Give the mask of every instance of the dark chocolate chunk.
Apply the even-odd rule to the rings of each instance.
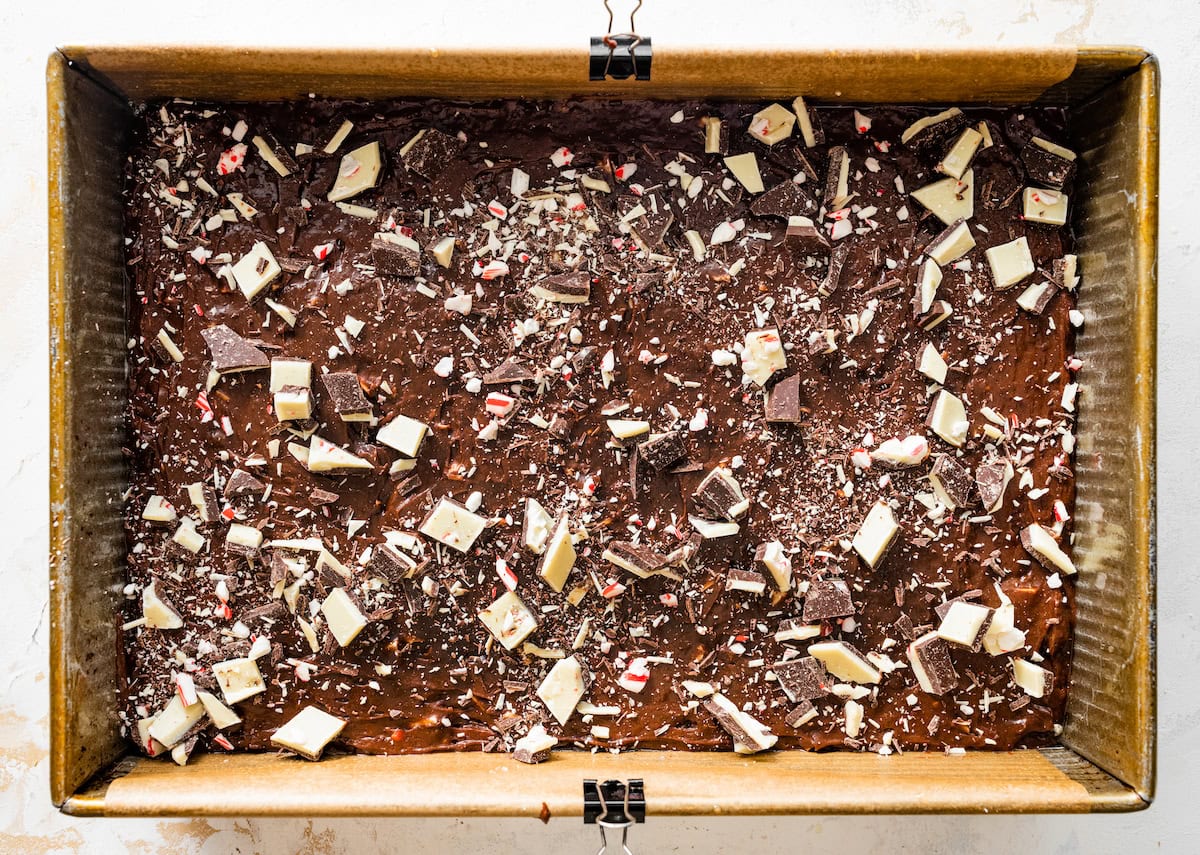
[[[765,592],[767,584],[766,578],[761,574],[755,571],[737,568],[730,568],[726,573],[725,591],[740,591],[755,594],[761,594]]]
[[[273,154],[284,167],[287,170],[291,173],[296,173],[300,167],[285,146],[279,142],[277,138],[270,132],[264,130],[259,135]]]
[[[611,541],[606,547],[602,557],[609,562],[642,578],[648,577],[666,565],[668,561],[653,549],[644,545],[625,541]]]
[[[1053,299],[1059,292],[1058,286],[1052,282],[1047,281],[1040,283],[1036,283],[1040,290],[1036,291],[1032,303],[1021,307],[1034,314],[1042,315]]]
[[[352,372],[324,373],[320,379],[335,410],[344,420],[362,421],[364,416],[369,419],[372,406],[363,393],[356,373]]]
[[[270,572],[270,582],[273,587],[287,580],[290,572],[289,566],[284,557],[284,553],[278,549],[271,552],[269,561],[267,562]]]
[[[937,300],[932,305],[929,311],[918,317],[916,321],[921,328],[928,331],[933,329],[949,318],[953,311],[952,305],[948,302],[944,300]]]
[[[371,240],[371,256],[376,272],[385,275],[410,278],[416,276],[420,271],[420,253],[418,249],[391,239],[382,233]]]
[[[783,378],[768,390],[765,406],[765,420],[769,423],[785,423],[798,424],[802,421],[804,409],[801,404],[801,380],[800,375],[796,374]]]
[[[938,454],[935,459],[929,475],[930,480],[946,494],[956,507],[969,506],[973,501],[974,480],[970,472],[949,454]]]
[[[1076,168],[1076,162],[1049,150],[1031,140],[1021,149],[1021,158],[1026,167],[1031,183],[1062,191],[1073,179]]]
[[[431,127],[425,131],[409,148],[403,156],[403,162],[406,168],[431,181],[435,179],[457,160],[465,147],[466,143],[455,136],[451,136]]]
[[[740,746],[752,751],[760,750],[763,743],[763,737],[758,734],[752,734],[743,727],[742,721],[713,697],[708,697],[703,702],[703,707],[716,718],[718,724],[732,737],[735,747]]]
[[[954,689],[958,684],[958,676],[952,664],[949,645],[934,633],[928,633],[910,644],[908,650],[908,656],[922,689],[932,694],[941,695]]]
[[[895,622],[895,626],[900,635],[907,639],[911,640],[916,638],[916,632],[911,620],[907,615],[902,613]]]
[[[590,296],[591,286],[591,277],[585,270],[549,276],[534,283],[529,287],[529,294],[539,299],[554,302],[574,304],[587,302]]]
[[[395,583],[407,576],[416,565],[414,561],[387,543],[376,544],[372,551],[372,555],[366,569],[369,574],[383,578]]]
[[[748,509],[748,504],[743,495],[740,486],[730,471],[721,467],[716,467],[702,479],[693,496],[700,505],[718,517],[733,520]]]
[[[751,205],[751,211],[758,216],[769,217],[776,217],[786,220],[792,216],[809,215],[816,213],[816,203],[803,188],[803,186],[789,179],[769,189],[754,200]]]
[[[533,381],[537,378],[535,372],[515,357],[509,357],[483,376],[482,381],[485,385],[503,385]]]
[[[806,222],[798,217],[794,222],[789,222],[785,234],[786,242],[801,252],[809,255],[828,254],[831,248],[829,240],[817,225],[810,220]]]
[[[242,469],[238,468],[232,472],[226,482],[223,493],[225,499],[250,495],[261,495],[267,486],[258,478]]]
[[[1009,464],[1002,462],[996,463],[985,463],[978,466],[975,473],[975,485],[984,505],[985,509],[992,509],[1001,500],[1008,480]]]
[[[850,616],[856,612],[848,585],[843,579],[834,577],[825,579],[816,579],[811,581],[804,600],[803,619],[807,624],[832,618]]]
[[[819,293],[823,296],[828,296],[839,288],[844,266],[849,253],[849,245],[844,241],[837,244],[832,250],[826,275],[818,289]]]
[[[841,170],[844,161],[850,157],[844,146],[836,146],[829,149],[827,170],[823,196],[823,203],[827,211],[831,212],[841,207],[837,203],[846,201],[838,198]]]
[[[789,726],[794,727],[798,727],[815,717],[815,706],[809,701],[805,700],[796,705],[793,709],[789,711],[785,718],[785,723]]]
[[[337,502],[339,498],[339,494],[320,488],[315,488],[310,491],[309,497],[311,502],[316,505],[325,505]]]
[[[633,208],[640,202],[646,213],[633,219],[629,225],[636,238],[652,250],[661,246],[667,233],[675,221],[675,216],[667,197],[655,189],[641,197],[632,197]]]
[[[214,370],[221,374],[270,368],[270,360],[263,351],[252,345],[248,341],[223,324],[200,331],[210,351]]]
[[[810,656],[774,663],[771,669],[775,674],[781,688],[791,702],[822,698],[828,694],[833,681],[829,676],[822,661]]]
[[[656,435],[638,445],[638,452],[642,460],[657,471],[662,471],[686,456],[687,452],[683,431],[674,431]]]
[[[945,150],[968,123],[968,119],[966,115],[960,112],[955,112],[923,128],[911,136],[905,144],[923,156],[935,157],[940,160]]]

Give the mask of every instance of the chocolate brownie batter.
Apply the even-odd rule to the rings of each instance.
[[[128,168],[130,579],[121,633],[122,717],[143,749],[274,750],[273,733],[308,705],[346,722],[334,745],[372,754],[505,749],[540,723],[564,748],[705,750],[842,747],[882,751],[1051,745],[1064,710],[1070,663],[1074,587],[1045,542],[1070,552],[1075,375],[1072,345],[1073,262],[1069,227],[1030,221],[1030,205],[1053,207],[1072,189],[1065,114],[1047,109],[956,111],[921,129],[930,108],[824,108],[732,102],[314,101],[253,105],[147,104]],[[145,737],[146,719],[203,691],[242,719],[231,727],[201,716],[173,746]],[[959,172],[957,202],[974,201],[958,235],[913,195]],[[248,658],[256,662],[264,687],[235,703],[213,665]],[[491,628],[478,615],[511,588],[537,624],[526,638],[511,614]],[[986,252],[1024,237],[1033,268],[1004,290],[1005,261]],[[307,360],[312,378],[272,392],[275,361]],[[945,619],[954,603],[986,607],[969,611],[964,642]],[[967,416],[930,417],[943,387]],[[951,259],[937,251],[965,231],[975,244]],[[922,370],[922,357],[941,356],[945,379]]]

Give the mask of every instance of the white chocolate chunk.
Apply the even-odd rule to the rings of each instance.
[[[312,417],[312,395],[310,390],[302,387],[289,387],[276,392],[273,397],[273,406],[276,417],[280,422],[289,421],[303,421]]]
[[[333,716],[314,706],[307,706],[272,734],[270,742],[311,760],[318,760],[325,747],[340,734],[345,726],[346,722]]]
[[[821,661],[829,673],[842,680],[864,684],[878,683],[882,676],[879,670],[844,642],[838,641],[816,643],[808,647],[808,654]]]
[[[1040,524],[1031,524],[1021,531],[1021,542],[1029,553],[1045,566],[1054,568],[1067,575],[1075,575],[1077,570],[1071,559],[1059,545],[1050,531]]]
[[[234,704],[264,691],[266,687],[255,659],[241,657],[212,664],[212,671],[227,703]]]
[[[540,564],[538,574],[555,591],[561,593],[567,578],[576,560],[576,555],[567,518],[564,514],[560,519],[554,532],[550,538]]]
[[[861,729],[864,716],[864,707],[859,703],[853,700],[846,700],[844,707],[844,711],[845,725],[844,730],[847,736],[851,738],[857,737]]]
[[[431,253],[439,265],[444,268],[448,268],[451,266],[455,245],[455,238],[447,236],[438,241],[432,248]]]
[[[939,637],[934,630],[919,637],[908,646],[906,654],[909,663],[922,691],[931,694],[942,694],[937,692],[925,668],[923,658],[916,652],[921,648]]]
[[[545,549],[554,525],[554,520],[541,504],[536,499],[526,498],[523,529],[523,541],[525,548],[536,554],[542,554]]]
[[[773,145],[791,136],[797,116],[778,103],[773,103],[754,114],[751,120],[747,132],[752,137],[768,145]]]
[[[1046,297],[1047,292],[1052,291],[1056,286],[1048,282],[1042,282],[1031,285],[1022,292],[1017,298],[1016,303],[1023,309],[1032,313],[1038,313],[1038,308],[1041,303]]]
[[[1012,662],[1014,683],[1032,698],[1041,698],[1053,687],[1053,673],[1037,665],[1020,658],[1014,658]]]
[[[1039,137],[1033,137],[1031,140],[1032,143],[1057,156],[1070,161],[1075,161],[1077,157],[1076,152]]]
[[[937,171],[956,179],[961,178],[962,174],[970,164],[983,138],[979,131],[968,126],[962,132],[940,163],[936,167]]]
[[[740,530],[739,524],[732,522],[715,522],[692,515],[688,515],[688,522],[703,539],[713,539],[737,535]]]
[[[324,472],[348,469],[357,470],[370,470],[374,468],[370,462],[351,453],[331,442],[313,433],[310,439],[310,445],[308,449],[307,468],[313,472]]]
[[[195,521],[190,517],[182,517],[180,521],[180,525],[172,537],[173,542],[194,554],[199,553],[206,543],[206,538],[197,531]]]
[[[936,630],[937,636],[960,647],[973,648],[979,642],[991,618],[992,610],[986,606],[962,601],[954,601]]]
[[[354,126],[352,122],[344,119],[339,128],[325,145],[322,150],[325,154],[334,154],[353,129]]]
[[[1065,224],[1067,220],[1069,198],[1067,194],[1061,191],[1051,190],[1042,188],[1026,187],[1023,192],[1023,218],[1028,221],[1060,226]]]
[[[705,702],[720,707],[722,713],[732,719],[736,728],[741,731],[752,741],[749,745],[734,739],[734,752],[741,754],[751,754],[766,750],[774,746],[778,739],[769,728],[747,713],[738,708],[735,704],[721,693],[714,693]]]
[[[555,737],[547,733],[543,725],[537,724],[531,728],[527,734],[516,741],[513,747],[513,757],[524,762],[535,763],[540,759],[540,755],[544,755],[556,746],[559,740]]]
[[[784,550],[782,543],[777,540],[773,540],[763,544],[759,559],[770,574],[779,591],[784,592],[790,590],[792,579],[792,562]]]
[[[803,97],[797,96],[793,101],[792,109],[796,116],[799,129],[805,146],[812,149],[817,143],[815,133],[807,107]]]
[[[333,202],[343,201],[376,186],[382,165],[379,141],[374,141],[358,148],[343,156],[335,182],[327,197],[328,201]]]
[[[711,154],[720,153],[721,144],[720,144],[722,121],[719,117],[706,117],[701,120],[704,128],[704,134],[705,154]]]
[[[165,329],[160,329],[156,337],[159,344],[172,360],[174,363],[180,363],[184,361],[184,355],[177,345]]]
[[[277,174],[281,177],[286,177],[292,174],[290,170],[277,156],[272,149],[268,141],[261,136],[256,135],[251,139],[263,160],[268,163]]]
[[[928,312],[932,306],[943,277],[942,271],[936,262],[928,259],[920,267],[918,278],[917,293],[917,302],[918,314],[923,315]]]
[[[399,415],[380,428],[376,436],[377,441],[394,449],[411,458],[417,457],[422,444],[429,429],[427,424],[403,415]]]
[[[162,496],[158,495],[150,496],[142,513],[142,519],[152,522],[163,524],[169,524],[175,521],[177,514],[173,505]]]
[[[944,384],[947,377],[948,365],[932,343],[927,343],[923,349],[917,366],[920,373],[937,383]]]
[[[743,185],[748,192],[761,194],[764,190],[764,186],[758,166],[756,157],[753,151],[741,154],[725,157],[723,162],[737,180]]]
[[[1026,633],[1015,628],[1015,609],[1013,605],[997,586],[996,590],[1003,598],[1002,602],[993,612],[993,619],[986,632],[983,643],[984,648],[990,655],[995,656],[1020,650],[1025,645]]]
[[[840,210],[848,204],[852,197],[848,187],[850,163],[849,152],[843,147],[837,147],[831,150],[831,157],[837,157],[839,161],[836,165],[838,173],[834,198],[829,202],[833,210]],[[834,165],[831,161],[830,170],[834,169]],[[849,220],[842,220],[843,223],[849,223]]]
[[[960,258],[977,245],[966,221],[965,220],[954,227],[940,240],[925,249],[925,254],[939,265],[944,266]]]
[[[961,219],[968,220],[974,215],[974,205],[973,170],[968,169],[960,179],[948,178],[933,183],[912,192],[911,197],[935,215],[948,226]]]
[[[1063,256],[1062,285],[1066,290],[1074,291],[1079,282],[1078,265],[1078,260],[1076,255],[1072,254],[1067,254]]]
[[[180,629],[183,625],[183,621],[176,609],[159,594],[156,587],[157,582],[153,581],[142,590],[142,609],[146,627],[157,629]]]
[[[907,127],[901,134],[901,143],[908,143],[915,135],[929,127],[960,115],[962,111],[956,107],[952,107],[937,114],[920,118]]]
[[[558,661],[545,677],[535,692],[560,725],[565,725],[585,692],[585,676],[582,666],[573,655]]]
[[[890,546],[899,529],[890,505],[881,498],[872,507],[860,525],[852,541],[853,548],[866,563],[873,569],[877,566]]]
[[[711,683],[705,682],[687,680],[683,680],[680,685],[686,691],[695,697],[702,698],[708,697],[714,694],[715,689]]]
[[[924,436],[918,435],[910,435],[902,439],[898,438],[891,438],[880,444],[877,448],[870,452],[871,459],[884,465],[896,468],[904,468],[918,465],[928,458],[930,450],[928,443]]]
[[[263,241],[256,241],[248,253],[232,266],[232,273],[239,289],[248,300],[252,300],[277,278],[281,272],[281,268],[270,249]]]
[[[764,386],[775,372],[785,369],[788,364],[778,329],[771,329],[754,330],[746,334],[741,361],[743,372],[757,385]]]
[[[228,193],[227,198],[241,216],[248,221],[258,214],[257,209],[245,201],[243,193]]]
[[[822,631],[821,624],[796,624],[776,631],[773,636],[774,640],[778,642],[797,641],[802,641],[820,636]]]
[[[163,709],[155,717],[147,732],[149,736],[160,743],[166,748],[173,748],[205,714],[205,708],[199,701],[187,706],[176,693]]]
[[[503,594],[478,614],[479,619],[497,640],[507,649],[511,650],[527,638],[537,628],[537,621],[534,615],[514,592],[509,591]]]
[[[288,307],[268,298],[264,298],[264,303],[274,312],[290,327],[294,327],[298,319],[298,315]]]
[[[963,403],[959,398],[943,389],[939,391],[929,414],[928,425],[938,436],[955,447],[961,447],[967,438],[970,425]]]
[[[291,358],[272,358],[270,366],[269,392],[274,393],[287,386],[311,388],[312,363],[306,360]]]
[[[1008,289],[1033,273],[1035,267],[1026,237],[1022,236],[1012,241],[989,248],[985,254],[991,270],[994,286],[998,290]]]
[[[232,547],[236,550],[249,551],[256,551],[261,547],[263,540],[262,531],[252,526],[234,523],[230,525],[226,535],[226,548]]]
[[[468,552],[487,525],[487,519],[472,512],[462,505],[446,497],[442,497],[434,508],[424,520],[419,528],[420,532],[462,553]]]
[[[321,611],[331,632],[341,647],[348,647],[368,624],[366,619],[344,588],[337,587],[332,589],[321,605]]]
[[[648,434],[650,430],[650,422],[642,420],[608,419],[607,424],[614,437],[621,439],[627,439],[644,434]]]
[[[234,726],[242,722],[241,718],[229,707],[222,703],[220,699],[206,691],[198,691],[198,697],[209,718],[219,730]]]

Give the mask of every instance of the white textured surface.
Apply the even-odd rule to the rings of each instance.
[[[55,813],[47,789],[46,380],[44,65],[55,44],[222,42],[241,45],[358,45],[549,44],[581,46],[605,25],[601,1],[528,0],[355,4],[354,11],[332,2],[250,3],[8,1],[0,4],[0,78],[5,96],[0,149],[0,227],[2,259],[0,418],[0,481],[5,559],[0,568],[6,606],[0,624],[0,853],[110,851],[324,853],[360,851],[592,852],[596,833],[573,820],[532,821],[74,820]],[[864,0],[836,3],[647,0],[637,24],[659,44],[710,44],[722,34],[746,43],[784,45],[944,44],[1135,43],[1156,51],[1163,64],[1159,449],[1164,464],[1159,484],[1160,694],[1159,799],[1149,811],[1127,816],[1046,817],[655,819],[632,833],[636,852],[821,850],[839,852],[1185,852],[1200,849],[1200,818],[1193,784],[1200,761],[1195,727],[1200,724],[1200,633],[1196,625],[1200,531],[1190,515],[1200,471],[1195,416],[1200,410],[1196,339],[1200,324],[1194,268],[1200,246],[1192,220],[1180,220],[1200,193],[1196,137],[1200,131],[1195,94],[1200,86],[1194,51],[1200,40],[1200,7],[1190,0],[976,0],[951,4],[925,0]],[[633,5],[613,0],[618,11]]]

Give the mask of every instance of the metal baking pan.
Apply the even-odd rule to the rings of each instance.
[[[1155,401],[1159,70],[1154,56],[1133,47],[978,50],[679,50],[657,47],[650,81],[588,82],[586,51],[480,51],[245,50],[221,48],[64,48],[48,62],[51,409],[51,791],[54,804],[73,815],[379,815],[580,816],[583,779],[644,779],[649,814],[718,814],[1133,811],[1146,807],[1153,797],[1155,760]],[[826,103],[1056,103],[1074,107],[1072,147],[1081,153],[1074,221],[1084,282],[1078,304],[1086,319],[1076,350],[1087,366],[1077,449],[1077,624],[1071,694],[1060,747],[1005,753],[873,755],[782,752],[751,758],[725,753],[556,753],[552,762],[520,768],[505,755],[340,756],[314,764],[274,755],[203,755],[184,768],[130,754],[115,717],[117,606],[124,577],[122,413],[126,391],[121,182],[134,101],[170,96],[244,101],[304,97],[309,93],[349,97],[448,95],[458,98],[590,95],[663,98],[713,97],[788,98],[800,93]]]

